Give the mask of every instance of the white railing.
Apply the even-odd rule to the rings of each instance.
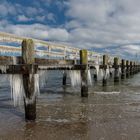
[[[80,49],[78,48],[71,47],[66,45],[58,44],[45,41],[35,39],[31,38],[29,39],[33,39],[34,42],[36,47],[36,55],[40,57],[58,57],[64,59],[79,59],[79,53]],[[12,34],[0,32],[0,42],[13,43],[18,43],[19,45],[19,47],[3,45],[0,45],[0,51],[1,53],[4,52],[18,53],[21,54],[21,44],[23,40],[24,39],[29,37],[20,37]],[[102,54],[97,53],[92,51],[88,51],[88,60],[91,61],[96,61],[96,63],[101,63],[102,61]],[[42,47],[46,50],[41,50],[41,48]]]

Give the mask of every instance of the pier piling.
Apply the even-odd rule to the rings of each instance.
[[[125,79],[126,77],[126,62],[123,58],[121,64],[121,79]]]
[[[114,75],[114,82],[119,82],[120,77],[119,74],[119,58],[115,57],[114,60],[114,70],[115,68]]]
[[[107,84],[107,69],[108,65],[107,67],[108,63],[108,56],[107,55],[103,55],[103,67],[105,74],[103,78],[103,86],[106,86]]]
[[[126,62],[126,78],[129,78],[130,74],[130,61],[128,59]]]
[[[63,73],[63,85],[65,86],[66,85],[67,73],[65,70]]]
[[[29,74],[23,74],[23,84],[25,92],[24,102],[25,112],[25,118],[27,121],[30,120],[35,120],[36,118],[36,103],[35,86],[35,78],[33,65],[35,61],[34,56],[34,44],[32,40],[30,39],[24,39],[22,43],[22,63],[25,64],[30,64],[32,68]]]
[[[130,61],[130,75],[133,75],[133,63],[134,62]]]
[[[88,71],[88,61],[87,50],[80,50],[80,64],[85,66],[85,68],[83,69],[81,69],[81,96],[84,97],[88,97],[88,73],[87,75]]]

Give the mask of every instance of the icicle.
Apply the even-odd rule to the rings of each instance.
[[[40,94],[39,85],[39,75],[37,74],[34,75],[35,77],[34,76],[35,80],[34,78],[35,90],[33,96],[31,99],[26,98],[24,89],[23,84],[23,80],[22,75],[16,74],[12,74],[14,75],[10,75],[10,79],[11,93],[11,97],[14,101],[14,106],[18,106],[22,104],[21,103],[24,97],[27,105],[28,104],[29,104],[33,102],[36,96]],[[30,74],[30,79],[32,76],[32,74]]]
[[[99,72],[97,78],[99,80],[103,80],[104,73],[103,69],[99,69]]]
[[[9,66],[0,65],[0,69],[2,73],[6,73],[6,72],[9,67]]]
[[[96,71],[97,77],[99,73],[99,65],[95,65]]]
[[[39,71],[39,81],[40,85],[39,83],[40,87],[42,87],[42,88],[46,86],[48,76],[47,78],[47,70],[41,70],[43,71]]]
[[[10,75],[10,79],[11,91],[11,97],[14,101],[14,106],[17,106],[21,104],[21,101],[25,95],[24,88],[23,89],[23,84],[22,75],[16,74],[12,75]]]
[[[119,69],[119,75],[122,73],[121,68],[120,66]]]
[[[71,84],[73,87],[78,86],[82,85],[81,84],[81,75],[80,71],[75,70],[71,70],[70,69],[69,74],[71,80]]]
[[[88,70],[88,85],[92,85],[92,81],[91,74],[90,70]]]
[[[35,95],[40,95],[39,82],[39,74],[35,74]]]
[[[107,69],[103,71],[104,75],[104,79],[108,79],[110,75],[109,68],[107,68]]]
[[[13,65],[16,65],[17,63],[17,58],[14,56],[12,57],[13,61]]]

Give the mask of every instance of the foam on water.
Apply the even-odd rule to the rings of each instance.
[[[120,94],[120,90],[119,92],[115,91],[109,92],[98,92],[96,91],[93,93],[98,94]]]

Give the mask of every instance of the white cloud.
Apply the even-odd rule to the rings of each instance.
[[[140,1],[138,0],[85,0],[77,0],[79,1],[74,0],[70,0],[64,3],[66,4],[68,11],[67,9],[66,16],[73,18],[72,19],[72,20],[65,25],[66,29],[70,30],[70,41],[79,46],[84,46],[90,49],[97,47],[98,48],[105,48],[109,46],[121,46],[125,44],[130,44],[134,47],[133,44],[138,43],[136,44],[140,44],[140,19],[137,17],[140,17],[140,7],[139,9]],[[129,46],[126,50],[131,54],[135,53],[135,49],[133,48],[133,51]],[[123,52],[124,51],[120,51],[120,48],[115,47],[114,49],[116,49],[122,56]],[[134,45],[138,48],[140,48],[140,46],[138,45]]]
[[[139,50],[140,38],[140,7],[139,9],[140,1],[138,0],[64,0],[60,1],[54,0],[40,0],[45,5],[49,6],[53,3],[59,7],[62,13],[64,7],[65,9],[65,14],[68,21],[62,25],[57,25],[57,21],[58,17],[53,13],[41,7],[23,7],[17,4],[13,5],[10,3],[5,2],[0,4],[0,15],[3,16],[10,14],[18,16],[18,21],[28,21],[32,20],[37,22],[31,25],[14,25],[10,23],[5,20],[1,20],[0,25],[1,30],[17,34],[19,35],[30,36],[41,39],[47,39],[57,41],[61,41],[69,43],[73,46],[78,47],[90,49],[94,50],[94,48],[103,48],[107,52],[113,52],[117,54],[123,55],[123,53],[135,54]],[[41,21],[42,22],[46,20],[56,23],[56,27],[55,28],[51,26],[36,23]],[[137,43],[139,45],[134,45]],[[110,47],[111,49],[107,49]]]
[[[24,15],[19,15],[17,18],[18,21],[21,22],[25,22],[33,20],[31,19],[33,18],[29,18]]]
[[[22,24],[18,25],[13,25],[9,23],[6,21],[1,21],[0,24],[0,30],[6,32],[12,33],[20,36],[31,37],[44,40],[62,41],[67,41],[69,36],[69,34],[65,29],[59,28],[52,28],[46,25],[40,24],[23,25]]]

